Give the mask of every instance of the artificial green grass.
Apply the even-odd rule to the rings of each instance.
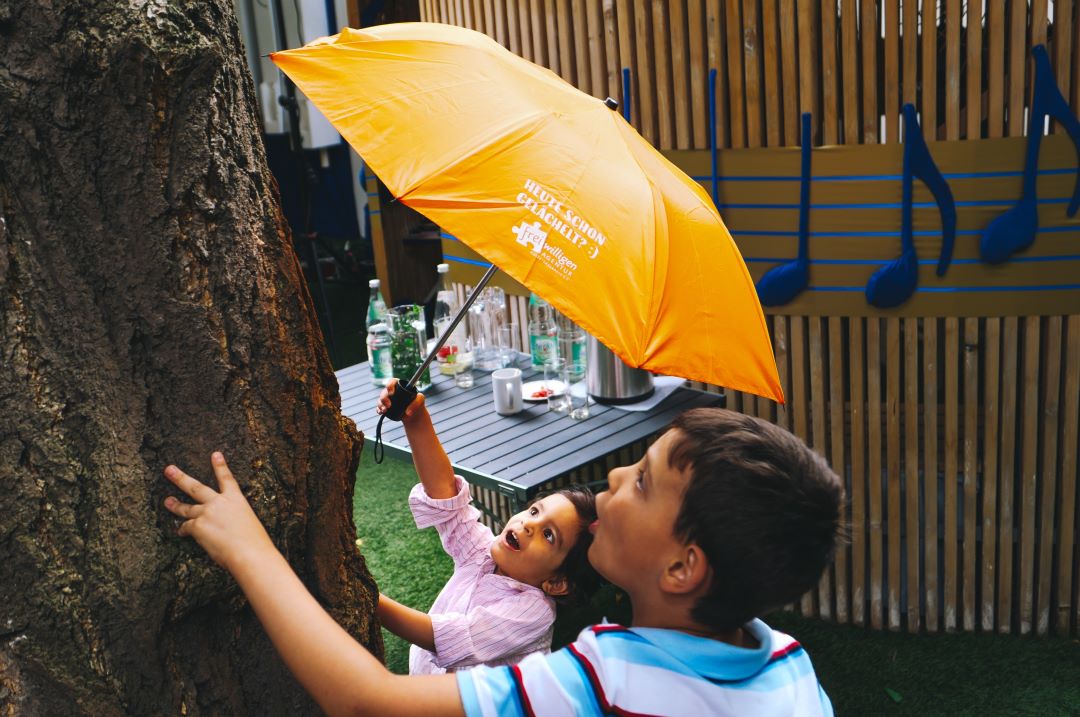
[[[805,618],[791,613],[778,613],[765,618],[771,626],[795,636],[808,650],[820,679],[838,715],[1080,715],[1080,640],[1006,636],[990,634],[948,634],[916,635],[881,632]],[[390,458],[378,466],[373,463],[369,444],[360,463],[355,501],[357,528],[368,565],[384,593],[412,607],[427,610],[452,572],[452,563],[442,550],[433,529],[417,531],[407,507],[407,494],[417,479],[411,464]],[[556,648],[572,638],[581,627],[605,616],[614,623],[630,620],[626,598],[611,586],[599,594],[587,608],[559,612],[554,643]],[[408,645],[384,631],[387,665],[394,673],[407,673]]]

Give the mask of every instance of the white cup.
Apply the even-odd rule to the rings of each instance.
[[[491,378],[495,411],[501,415],[511,415],[522,411],[523,407],[521,370],[516,368],[503,368],[492,371]]]

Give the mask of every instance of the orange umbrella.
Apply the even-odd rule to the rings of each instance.
[[[270,54],[273,61],[327,117],[399,201],[423,213],[600,340],[630,366],[725,386],[784,401],[767,328],[750,275],[714,204],[700,186],[663,157],[605,102],[584,94],[548,70],[516,56],[482,33],[440,23],[401,23],[344,31],[301,48]]]

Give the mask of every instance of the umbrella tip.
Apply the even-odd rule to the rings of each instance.
[[[617,110],[619,105],[618,101],[611,97],[607,97],[604,101],[604,103],[609,109],[613,110]]]

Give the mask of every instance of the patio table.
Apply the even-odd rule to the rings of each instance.
[[[472,484],[489,488],[507,497],[515,513],[546,485],[563,475],[663,430],[677,414],[688,408],[723,405],[723,396],[681,386],[650,410],[633,411],[599,403],[590,405],[590,417],[581,421],[548,411],[547,402],[525,402],[523,412],[505,417],[494,412],[490,372],[474,369],[475,384],[470,390],[456,387],[452,377],[439,374],[432,366],[433,386],[424,392],[434,426],[456,472]],[[381,388],[373,385],[367,361],[336,372],[344,414],[355,422],[368,441],[374,441],[378,416],[374,411]],[[383,424],[384,454],[404,460],[412,460],[402,423],[386,420]],[[527,355],[519,360],[525,382],[542,378],[542,373],[532,369]]]

